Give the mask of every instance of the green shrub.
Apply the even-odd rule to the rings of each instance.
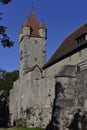
[[[26,120],[21,118],[20,119],[16,119],[16,126],[19,127],[26,127]]]
[[[31,114],[32,108],[27,107],[25,111],[24,111],[26,114],[27,115]]]
[[[19,130],[45,130],[45,129],[37,127],[30,128],[20,127],[14,127],[14,129]]]

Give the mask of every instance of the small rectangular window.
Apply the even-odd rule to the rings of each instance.
[[[24,59],[23,58],[23,51],[21,49],[20,54],[20,60]]]
[[[37,59],[39,58],[35,57],[35,61],[39,60]]]
[[[36,39],[34,42],[36,45],[38,43]]]

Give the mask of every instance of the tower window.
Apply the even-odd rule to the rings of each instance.
[[[34,60],[37,61],[38,59],[36,56]]]
[[[46,50],[44,50],[43,53],[46,53]]]
[[[20,54],[20,60],[24,59],[23,58],[23,51],[21,49]]]
[[[36,45],[38,43],[36,39],[34,42]]]

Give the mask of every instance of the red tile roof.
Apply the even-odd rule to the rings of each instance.
[[[43,22],[40,24],[39,23],[35,15],[34,10],[32,10],[30,15],[28,19],[25,20],[23,27],[30,26],[31,28],[31,36],[33,36],[40,37],[39,32],[40,27],[41,28],[45,28],[46,30],[46,28]],[[22,33],[23,33],[23,29],[22,27],[19,33],[19,34]]]
[[[25,27],[30,26],[29,20],[27,18],[23,26]]]
[[[52,56],[43,68],[45,69],[46,68],[54,64],[67,57],[72,53],[74,53],[80,49],[82,49],[84,45],[87,45],[87,41],[85,41],[81,43],[78,44],[76,39],[82,35],[86,33],[87,33],[87,23],[85,24],[78,29],[67,37],[64,41]]]
[[[22,26],[18,34],[23,34],[23,28]]]
[[[39,29],[46,29],[46,28],[43,22],[39,25]]]
[[[38,31],[39,27],[39,23],[37,19],[33,10],[32,11],[29,18],[28,17],[29,24],[32,29],[31,36],[35,36],[40,37],[39,34],[39,29]]]

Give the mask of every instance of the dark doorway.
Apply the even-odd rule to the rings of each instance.
[[[9,118],[9,108],[6,101],[0,101],[0,127],[7,127],[8,126]]]

